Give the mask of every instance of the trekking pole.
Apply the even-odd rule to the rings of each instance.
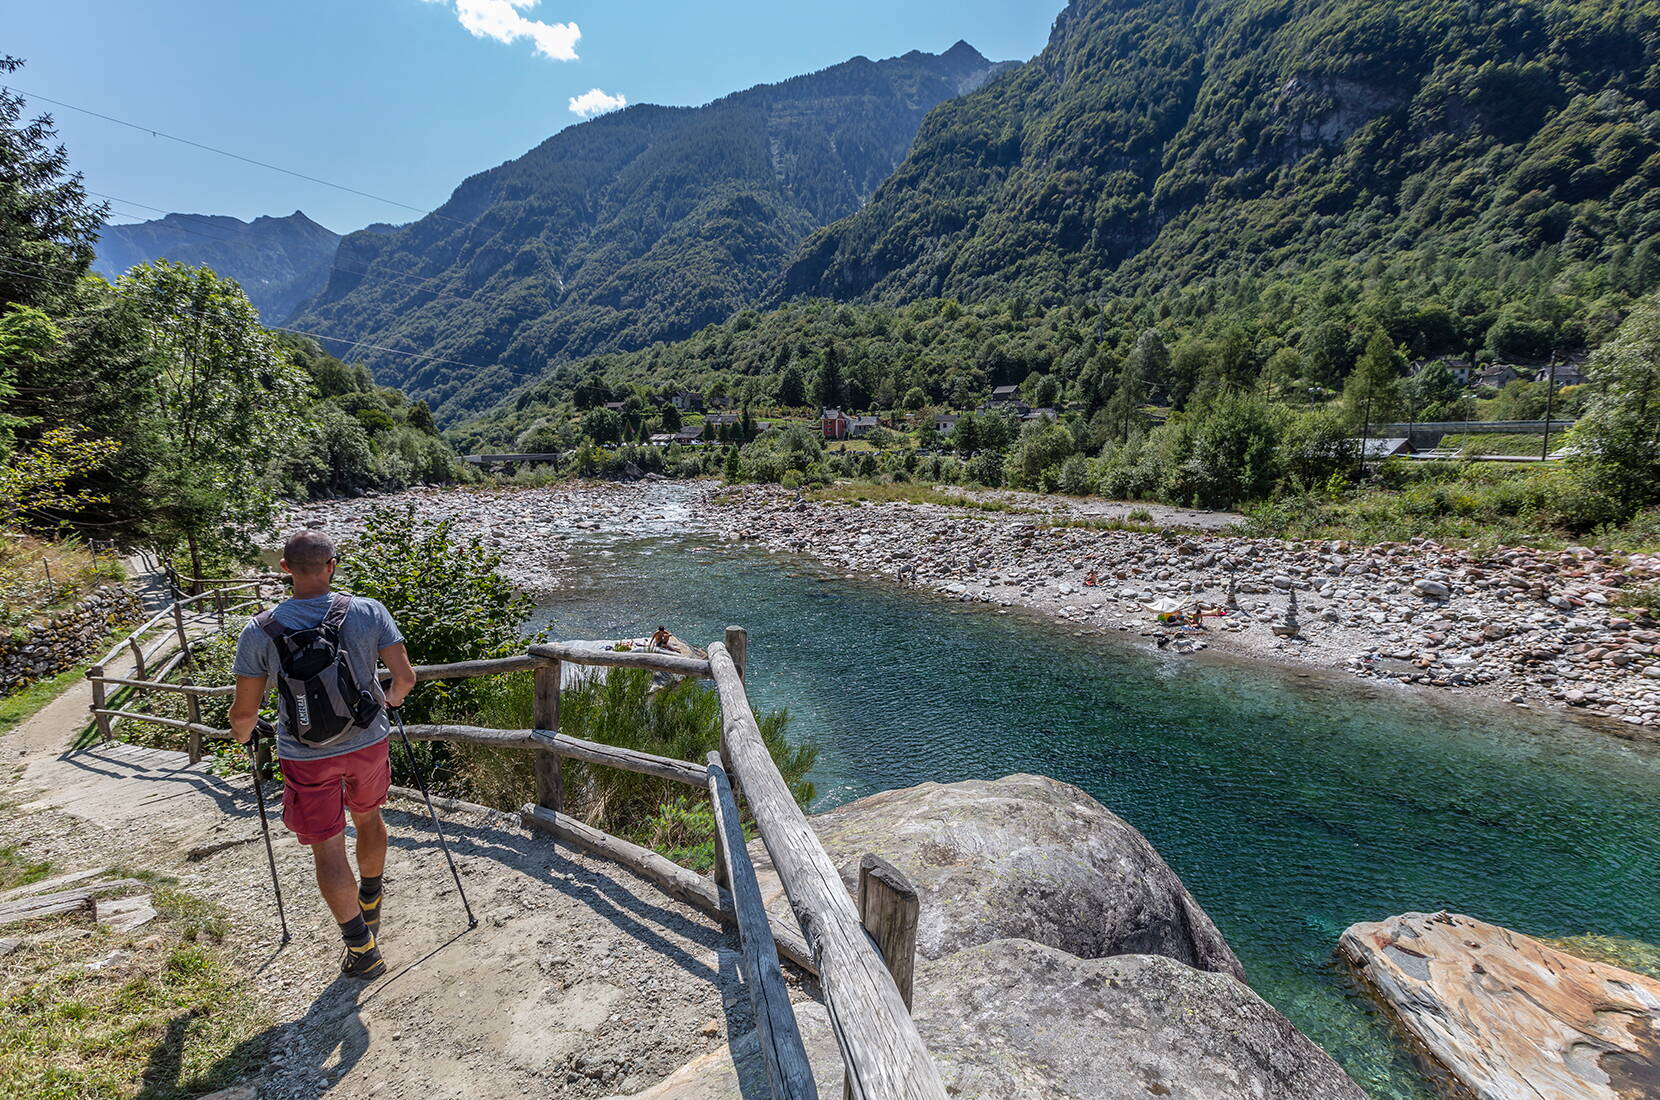
[[[274,856],[274,852],[265,802],[259,772],[259,739],[261,727],[267,724],[261,719],[255,721],[249,744],[252,778],[262,827],[281,930],[281,943],[285,945],[290,942],[290,936],[286,923],[285,911]]]
[[[406,731],[400,707],[389,707],[389,711],[397,723],[400,736],[434,826],[437,838],[457,887],[458,894],[468,917],[468,929],[476,928],[478,921],[470,907],[456,866],[449,849],[431,799],[426,776]]]

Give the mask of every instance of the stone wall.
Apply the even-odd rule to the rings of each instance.
[[[119,627],[139,621],[143,616],[142,603],[135,590],[126,587],[105,585],[95,590],[73,606],[59,613],[43,624],[31,628],[20,638],[0,639],[0,695],[7,695],[35,681],[72,667],[93,654],[93,650]]]

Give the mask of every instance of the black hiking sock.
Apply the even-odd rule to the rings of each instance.
[[[374,901],[382,892],[382,876],[365,876],[360,880],[359,891],[359,900],[366,903]]]
[[[344,922],[340,922],[340,930],[345,943],[348,947],[361,948],[371,943],[371,932],[361,913]]]

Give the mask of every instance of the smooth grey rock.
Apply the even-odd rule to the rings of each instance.
[[[888,860],[905,874],[921,895],[917,950],[921,958],[938,958],[962,948],[1006,938],[1030,939],[1087,959],[1122,954],[1159,954],[1196,967],[1244,978],[1242,967],[1216,927],[1142,834],[1079,788],[1046,777],[1020,774],[993,781],[972,780],[951,784],[930,783],[873,795],[810,819],[852,893],[856,893],[859,862],[868,851]],[[750,845],[770,907],[782,917],[790,913],[760,841]]]
[[[1179,1097],[1189,1100],[1365,1100],[1366,1095],[1327,1054],[1244,984],[1228,975],[1199,971],[1159,955],[1124,955],[1088,960],[1025,940],[1000,940],[920,965],[914,1017],[954,1095],[1012,1100],[1108,1100]]]
[[[985,1100],[1366,1100],[1366,1094],[1321,1050],[1241,982],[1227,975],[1199,971],[1158,955],[1123,955],[1089,961],[1031,941],[1010,939],[975,946],[918,966],[913,1017],[951,1096]],[[753,1031],[694,1060],[632,1100],[710,1100],[765,1094],[765,1075]],[[822,1098],[841,1094],[841,1058],[823,1005],[804,1000],[793,1007]]]

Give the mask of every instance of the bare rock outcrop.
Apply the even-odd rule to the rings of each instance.
[[[918,967],[914,1016],[951,1096],[1005,1100],[1150,1100],[1169,1096],[1194,1100],[1365,1100],[1366,1095],[1326,1054],[1244,984],[1228,975],[1199,971],[1159,955],[1124,955],[1088,960],[1027,940],[1000,940],[958,951]],[[714,1100],[765,1092],[765,1074],[753,1033],[691,1063],[632,1100]],[[840,1095],[840,1057],[824,1008],[813,1001],[796,1004],[796,1014],[822,1096]]]
[[[1660,1095],[1660,981],[1561,952],[1531,937],[1466,916],[1412,913],[1352,925],[1341,937],[1340,948],[1417,1043],[1477,1100],[1635,1100]]]
[[[1244,978],[1241,966],[1219,931],[1145,837],[1079,788],[1040,775],[1013,775],[997,780],[922,785],[879,793],[813,817],[813,826],[854,893],[862,854],[873,852],[897,866],[919,891],[922,900],[917,949],[921,958],[936,959],[963,948],[1000,939],[1027,939],[1087,959],[1123,954],[1157,954],[1202,969]],[[789,908],[759,841],[750,847],[774,911],[787,916]]]

